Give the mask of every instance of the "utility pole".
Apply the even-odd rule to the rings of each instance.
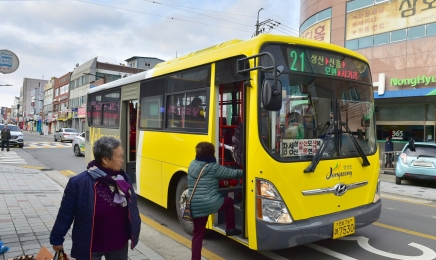
[[[263,10],[263,8],[259,9],[257,18],[256,29],[255,35],[256,37],[259,33],[259,25],[260,27],[259,22],[259,15],[261,10]]]

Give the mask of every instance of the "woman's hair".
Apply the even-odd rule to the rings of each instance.
[[[93,152],[95,160],[98,164],[102,164],[102,160],[103,158],[107,158],[111,161],[113,154],[113,150],[120,146],[121,146],[121,142],[119,139],[112,137],[107,137],[106,136],[99,138],[93,145]]]
[[[209,157],[214,156],[215,152],[215,148],[213,144],[208,142],[201,142],[197,144],[195,148],[196,150],[196,157],[201,158],[205,158]]]

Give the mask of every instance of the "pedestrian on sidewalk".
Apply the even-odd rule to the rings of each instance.
[[[128,260],[128,242],[130,238],[132,251],[138,242],[141,222],[137,205],[137,196],[134,191],[129,176],[121,169],[124,161],[123,157],[124,153],[120,140],[112,137],[102,137],[93,144],[93,152],[95,160],[88,164],[87,170],[70,179],[65,189],[60,208],[53,228],[50,235],[50,241],[55,251],[60,251],[63,247],[64,238],[73,223],[71,256],[79,260],[99,260],[104,256],[106,260]]]
[[[9,129],[8,128],[8,124],[5,124],[3,128],[0,133],[1,137],[1,143],[2,141],[1,147],[1,151],[4,151],[4,147],[6,143],[7,152],[8,151],[10,151],[9,146],[9,141],[11,138],[11,134]]]
[[[386,159],[385,164],[385,168],[393,168],[393,156],[394,146],[390,136],[388,136],[386,137],[385,148]]]
[[[191,201],[191,212],[193,219],[194,228],[193,233],[191,251],[192,249],[192,260],[197,260],[201,258],[202,243],[207,221],[209,215],[221,211],[225,211],[226,225],[226,236],[241,235],[241,230],[235,228],[234,204],[233,199],[229,197],[222,197],[219,190],[219,179],[233,179],[242,177],[244,171],[237,169],[231,169],[218,164],[215,155],[215,148],[213,144],[208,142],[201,142],[196,145],[196,158],[190,164],[188,171],[188,198],[191,196],[193,188],[199,177],[199,179]]]

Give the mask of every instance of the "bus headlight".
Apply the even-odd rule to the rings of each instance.
[[[380,201],[380,180],[379,178],[377,185],[373,201],[373,203],[376,203],[379,199]]]
[[[267,181],[263,180],[256,180],[257,188],[257,217],[262,220],[267,222],[274,223],[284,223],[288,224],[293,222],[292,218],[283,200],[274,185]]]

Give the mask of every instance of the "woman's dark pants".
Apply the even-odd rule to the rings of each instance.
[[[201,259],[202,243],[207,221],[209,216],[194,218],[193,221],[194,226],[192,242],[192,260],[197,260]],[[224,201],[222,206],[220,207],[218,211],[225,211],[226,221],[226,230],[231,230],[235,228],[234,205],[233,199],[229,197],[224,197]]]

